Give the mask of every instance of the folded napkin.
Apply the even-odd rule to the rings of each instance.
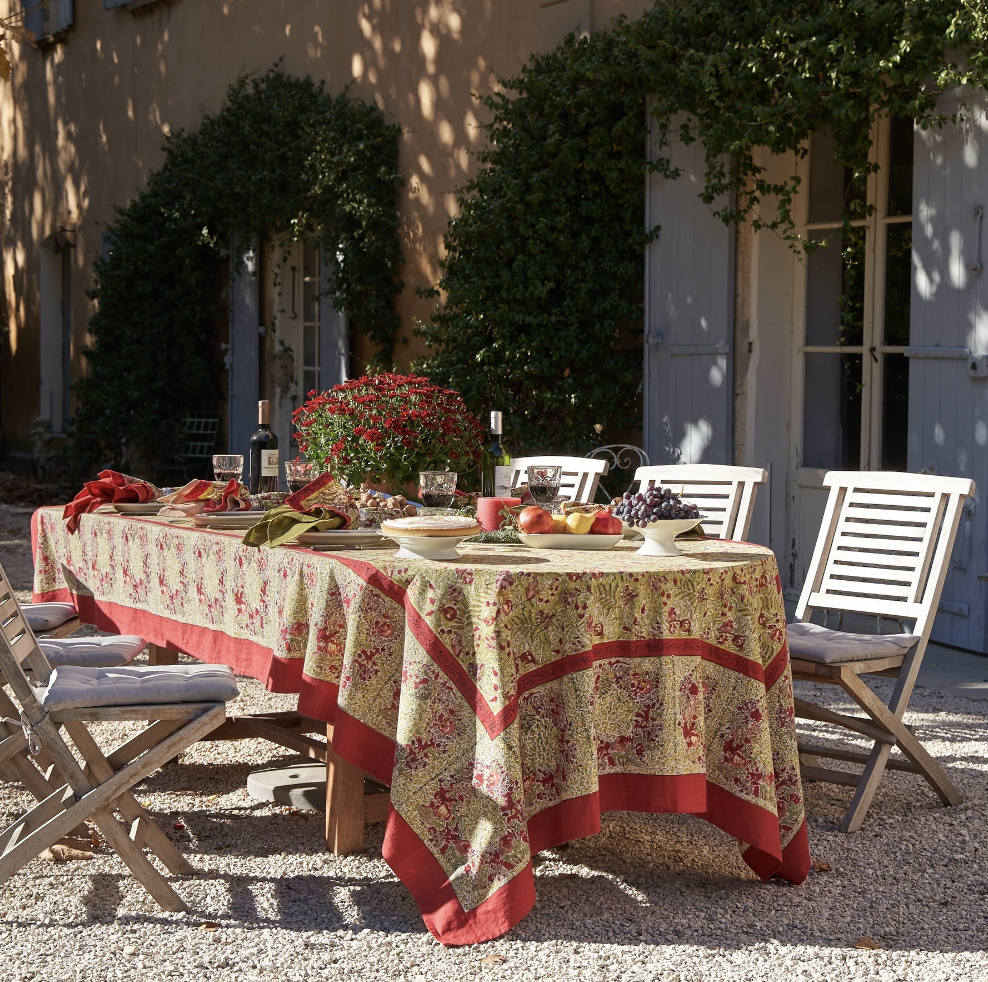
[[[354,497],[327,473],[286,498],[284,503],[266,512],[263,518],[247,532],[243,540],[245,545],[258,547],[262,545],[273,547],[295,539],[301,534],[307,532],[354,528],[358,525],[359,513]]]
[[[105,470],[98,473],[98,480],[87,482],[72,501],[65,506],[62,517],[67,520],[66,525],[68,532],[73,533],[77,531],[81,515],[95,510],[105,504],[120,503],[142,503],[156,500],[160,493],[158,488],[148,482],[111,470]]]
[[[203,480],[194,480],[170,494],[164,496],[160,499],[165,508],[159,513],[165,517],[188,517],[205,512],[236,511],[250,509],[249,493],[247,487],[232,478],[228,483]]]

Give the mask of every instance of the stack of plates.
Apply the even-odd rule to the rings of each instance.
[[[197,527],[204,528],[235,530],[247,530],[257,524],[266,513],[261,510],[249,510],[245,511],[213,512],[204,512],[192,517],[192,521]]]
[[[383,546],[386,538],[376,529],[352,529],[309,532],[303,533],[297,539],[297,544],[313,549],[335,549],[352,547]]]

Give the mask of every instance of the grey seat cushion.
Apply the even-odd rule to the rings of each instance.
[[[93,668],[65,665],[54,670],[46,691],[39,693],[43,706],[49,711],[80,708],[201,702],[226,702],[240,694],[232,668],[221,665],[187,665],[152,667]]]
[[[918,636],[905,634],[873,635],[836,631],[811,623],[795,623],[787,626],[789,652],[791,657],[828,664],[833,664],[903,655],[919,640]]]
[[[38,643],[50,663],[54,667],[69,665],[92,667],[119,667],[128,665],[146,648],[146,640],[137,636],[121,636],[69,638],[61,639],[40,639]]]
[[[35,634],[46,631],[54,630],[73,618],[77,617],[77,612],[73,604],[61,602],[43,602],[41,603],[28,603],[21,605],[22,611],[30,627]]]

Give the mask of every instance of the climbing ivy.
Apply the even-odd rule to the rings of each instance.
[[[647,102],[662,146],[674,138],[705,145],[707,170],[700,196],[725,223],[750,222],[756,230],[773,230],[802,252],[814,247],[797,235],[791,207],[800,184],[795,165],[813,131],[828,130],[836,137],[836,157],[852,174],[843,218],[846,232],[867,210],[856,191],[876,167],[869,160],[871,123],[881,114],[913,117],[925,128],[949,122],[936,109],[936,93],[952,85],[988,83],[988,18],[980,0],[661,0],[638,21],[617,20],[612,29],[581,38],[570,36],[557,50],[533,56],[516,76],[500,79],[501,90],[486,98],[488,146],[479,153],[481,169],[459,194],[460,213],[448,225],[439,283],[430,294],[446,301],[418,331],[434,351],[417,369],[462,392],[468,407],[477,412],[495,404],[508,412],[520,439],[543,450],[587,448],[608,434],[638,425],[633,379],[641,354],[626,350],[626,331],[642,317],[643,250],[659,229],[643,229],[645,175],[650,169],[675,180],[679,175],[666,158],[646,160]],[[755,160],[757,147],[791,158],[792,177],[772,183]]]
[[[310,239],[341,260],[327,293],[335,305],[348,311],[351,325],[377,345],[377,365],[390,365],[393,336],[399,321],[392,302],[400,290],[397,197],[401,181],[397,168],[398,129],[377,108],[344,95],[332,97],[310,79],[291,76],[275,68],[260,76],[242,77],[231,86],[220,112],[207,114],[196,129],[176,131],[164,141],[165,162],[148,180],[147,188],[119,212],[106,231],[106,254],[95,262],[90,344],[84,351],[90,370],[76,385],[79,407],[74,422],[73,455],[81,471],[110,462],[135,469],[151,470],[181,448],[180,419],[186,411],[216,404],[219,400],[217,323],[224,310],[217,275],[221,263],[259,231],[269,235],[284,249],[290,242]]]

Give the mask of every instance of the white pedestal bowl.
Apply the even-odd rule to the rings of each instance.
[[[636,530],[644,536],[645,542],[637,551],[637,555],[675,557],[683,555],[674,542],[676,536],[700,524],[701,519],[668,519],[655,521],[643,528],[636,527]]]

